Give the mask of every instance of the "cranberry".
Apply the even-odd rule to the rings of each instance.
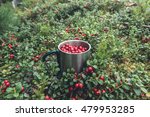
[[[4,84],[6,85],[6,83],[10,82],[8,80],[4,80]]]
[[[49,100],[55,100],[51,97],[49,97]]]
[[[98,89],[95,93],[96,95],[100,95],[101,93],[100,89],[99,91]]]
[[[21,67],[18,65],[16,65],[16,68],[19,69]]]
[[[24,87],[22,86],[21,92],[24,92]]]
[[[95,36],[95,34],[91,34],[90,36]]]
[[[82,83],[78,83],[78,87],[82,89],[84,85]]]
[[[94,68],[90,66],[87,68],[86,69],[86,73],[93,73],[94,72]]]
[[[88,49],[85,47],[80,46],[82,45],[78,46],[75,46],[67,44],[63,45],[60,49],[64,52],[69,53],[79,53],[84,52]]]
[[[7,86],[5,87],[9,87],[10,85],[10,83],[8,81],[5,85]]]
[[[77,100],[77,98],[75,97],[70,98],[73,100]]]
[[[65,31],[68,33],[69,33],[70,29],[67,27]]]
[[[100,80],[104,81],[105,79],[103,75],[102,77],[101,75]]]
[[[102,93],[106,93],[106,90],[102,90]]]
[[[2,47],[5,46],[5,43],[2,43]]]
[[[69,87],[69,92],[73,91],[73,87]]]
[[[83,33],[82,36],[85,37],[87,35]]]
[[[13,46],[10,44],[8,44],[9,49],[12,49]]]
[[[38,55],[35,57],[38,59],[41,57]]]
[[[75,86],[75,88],[79,88],[79,83],[76,83]]]
[[[45,100],[49,100],[50,99],[48,95],[46,95],[45,98]]]
[[[74,40],[80,40],[80,38],[79,37],[75,37]]]
[[[6,89],[4,89],[3,88],[2,93],[5,93],[6,91]]]
[[[98,89],[97,88],[93,88],[93,91],[96,92],[97,92]]]
[[[11,59],[15,58],[14,57],[14,54],[10,54],[9,57]]]

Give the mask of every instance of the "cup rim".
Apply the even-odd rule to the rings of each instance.
[[[63,53],[71,55],[78,55],[86,53],[91,50],[91,46],[87,41],[81,40],[67,40],[65,41],[64,41],[60,43],[59,43],[58,47],[59,48],[57,49]],[[74,42],[81,42],[85,43],[89,46],[88,50],[85,51],[80,53],[67,53],[61,50],[60,47],[61,45],[67,42],[71,42],[69,41]]]

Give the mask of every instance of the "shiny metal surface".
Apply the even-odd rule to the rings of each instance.
[[[59,44],[58,47],[58,48],[60,52],[60,68],[62,71],[66,71],[69,68],[74,68],[77,73],[81,72],[83,70],[83,66],[86,65],[86,61],[87,61],[90,55],[91,46],[88,42],[80,40],[69,40],[65,41]],[[66,53],[64,52],[60,49],[63,45],[67,44],[68,44],[76,46],[80,46],[80,45],[84,47],[88,48],[88,50],[84,52],[80,53],[74,53],[76,54],[72,53],[74,54],[70,53]]]

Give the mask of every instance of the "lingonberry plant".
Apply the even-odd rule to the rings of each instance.
[[[149,12],[148,0],[140,2],[119,1],[113,0],[108,1],[102,0],[99,2],[95,0],[80,0],[77,5],[77,1],[43,0],[26,0],[18,8],[13,11],[16,17],[21,21],[19,26],[12,23],[1,31],[0,36],[0,99],[32,99],[55,100],[76,100],[123,99],[150,99],[150,39]],[[88,41],[91,45],[91,55],[80,73],[76,73],[74,69],[69,69],[58,76],[60,69],[55,55],[48,57],[45,62],[42,62],[42,57],[46,52],[56,50],[62,41],[70,40],[71,39]],[[87,51],[87,48],[81,45],[77,46],[67,44],[60,48],[61,51],[72,54],[80,54]],[[0,18],[3,16],[0,9]],[[0,24],[0,27],[4,27],[1,22]],[[11,26],[11,30],[6,28]]]

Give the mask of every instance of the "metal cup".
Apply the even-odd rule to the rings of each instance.
[[[59,44],[58,47],[58,51],[54,51],[46,53],[43,57],[42,60],[45,61],[47,56],[54,54],[58,55],[57,56],[57,60],[59,64],[60,70],[61,72],[65,72],[68,68],[69,69],[73,68],[75,71],[75,72],[80,73],[83,69],[83,68],[86,64],[86,62],[88,59],[90,55],[91,46],[88,42],[81,40],[69,40],[65,41]],[[84,52],[78,53],[67,53],[62,51],[61,48],[64,45],[67,44],[74,46],[82,46],[87,48],[88,49]]]

